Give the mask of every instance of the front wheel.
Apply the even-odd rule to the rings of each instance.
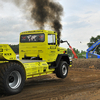
[[[61,61],[59,65],[55,70],[56,74],[57,77],[61,78],[65,78],[67,76],[68,72],[68,65],[66,61]]]
[[[10,95],[11,94],[16,94],[22,91],[22,90],[24,86],[26,76],[25,78],[25,72],[23,67],[19,64],[15,62],[7,62],[9,63],[5,63],[0,66],[0,92],[2,92],[2,93]]]

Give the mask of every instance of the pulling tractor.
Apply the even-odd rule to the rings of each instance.
[[[62,48],[58,46],[57,33],[53,31],[41,30],[34,30],[30,31],[20,32],[19,47],[19,59],[16,59],[16,55],[13,50],[12,50],[8,44],[0,44],[0,92],[9,95],[16,94],[22,91],[23,88],[25,83],[25,80],[35,77],[49,74],[54,73],[55,73],[58,78],[64,78],[67,76],[68,72],[68,66],[70,65],[70,61],[68,56],[67,53],[67,49],[63,48]]]

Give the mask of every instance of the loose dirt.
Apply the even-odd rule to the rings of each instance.
[[[1,94],[0,96],[0,100],[100,100],[100,59],[73,59],[73,62],[72,67],[69,68],[69,72],[67,77],[64,79],[60,79],[55,76],[55,74],[47,75],[48,76],[43,76],[27,80],[24,88],[22,92],[18,94],[9,96]]]

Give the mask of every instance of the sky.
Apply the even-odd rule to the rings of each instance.
[[[61,4],[64,10],[63,16],[61,17],[62,19],[61,24],[62,22],[63,28],[61,32],[61,39],[63,40],[67,40],[73,48],[75,48],[81,51],[82,50],[86,51],[88,48],[87,43],[89,43],[90,39],[92,36],[95,37],[98,35],[100,35],[100,0],[55,0]],[[31,30],[35,30],[38,29],[38,28],[34,26],[33,22],[32,21],[31,23],[29,18],[25,18],[27,17],[25,13],[22,12],[24,11],[20,8],[16,6],[11,2],[2,2],[6,0],[0,0],[0,44],[18,44],[19,42],[19,36],[20,32],[25,31]],[[68,48],[68,46],[66,43],[62,43],[64,44],[59,45],[66,48]]]

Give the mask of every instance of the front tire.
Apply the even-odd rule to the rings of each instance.
[[[24,87],[25,79],[26,79],[25,76],[25,72],[23,67],[19,64],[15,62],[10,62],[2,64],[0,66],[0,91],[5,94],[11,95],[12,94],[16,94],[22,91],[23,87]]]
[[[67,76],[68,72],[68,65],[66,61],[60,61],[60,62],[59,66],[55,69],[56,75],[58,78],[65,78]]]

